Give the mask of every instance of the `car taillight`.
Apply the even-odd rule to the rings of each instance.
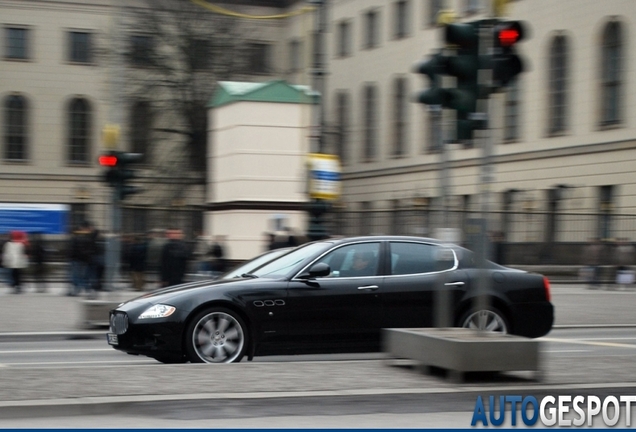
[[[547,301],[551,301],[551,294],[550,283],[547,277],[544,276],[544,287]]]

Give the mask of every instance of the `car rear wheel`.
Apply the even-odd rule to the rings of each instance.
[[[247,347],[247,328],[240,316],[231,310],[220,308],[207,310],[197,315],[190,324],[186,336],[186,350],[189,360],[194,363],[225,363],[238,362],[242,359]]]
[[[509,329],[508,323],[504,315],[500,311],[493,307],[488,307],[488,308],[477,310],[474,309],[467,312],[460,320],[461,327],[501,333],[508,333]]]

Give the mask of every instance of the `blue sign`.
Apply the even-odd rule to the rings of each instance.
[[[14,230],[22,231],[30,233],[38,232],[44,234],[64,234],[68,233],[68,219],[70,208],[68,205],[55,204],[16,204],[0,203],[0,233],[7,233]]]

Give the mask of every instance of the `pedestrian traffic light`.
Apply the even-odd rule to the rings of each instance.
[[[500,21],[495,24],[493,37],[494,47],[492,58],[492,71],[493,87],[499,88],[508,86],[513,79],[518,75],[523,72],[525,68],[522,60],[517,53],[516,48],[517,43],[521,41],[527,37],[527,25],[520,21]]]
[[[143,154],[123,152],[121,151],[110,151],[99,156],[99,164],[107,168],[103,175],[104,182],[114,189],[116,199],[120,201],[125,199],[129,195],[141,192],[141,188],[127,184],[128,182],[136,177],[136,173],[129,165],[140,162],[143,158]]]

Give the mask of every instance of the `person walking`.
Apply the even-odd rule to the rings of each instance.
[[[181,230],[176,228],[172,228],[166,231],[167,241],[163,248],[161,258],[161,282],[164,287],[183,284],[189,258],[191,254],[189,248],[183,239],[183,234]]]
[[[142,234],[138,234],[133,237],[128,258],[129,260],[128,265],[131,276],[133,289],[137,291],[143,291],[145,283],[146,258],[147,244]]]
[[[73,296],[77,296],[83,291],[89,295],[91,290],[93,256],[95,252],[95,235],[89,222],[85,221],[80,224],[79,229],[73,235],[70,248],[71,250],[70,255],[72,268],[72,272],[74,276],[74,282],[68,295]]]
[[[12,231],[10,235],[10,240],[6,242],[3,248],[2,259],[2,263],[4,267],[10,270],[12,279],[12,284],[15,294],[20,294],[22,291],[22,272],[28,265],[28,258],[26,246],[28,244],[25,233],[20,231]]]
[[[617,241],[615,253],[616,261],[616,279],[615,281],[617,285],[625,288],[634,283],[635,276],[634,271],[632,266],[636,263],[636,249],[632,243],[630,242],[628,238],[619,238]]]
[[[222,274],[227,270],[226,259],[226,252],[224,242],[224,236],[216,235],[214,240],[209,250],[209,255],[211,256],[210,267],[213,277],[218,277]]]
[[[31,246],[30,244],[29,253],[33,267],[33,274],[37,292],[42,293],[46,292],[45,267],[46,257],[47,253],[41,233],[37,232],[32,235]]]
[[[590,239],[583,251],[586,275],[585,278],[588,284],[588,289],[596,289],[599,287],[601,280],[601,265],[603,249],[603,244],[599,238],[595,237]]]
[[[146,262],[145,269],[148,276],[148,280],[157,286],[162,286],[161,271],[162,255],[164,246],[166,245],[165,230],[159,229],[153,229],[148,234],[146,253]]]

